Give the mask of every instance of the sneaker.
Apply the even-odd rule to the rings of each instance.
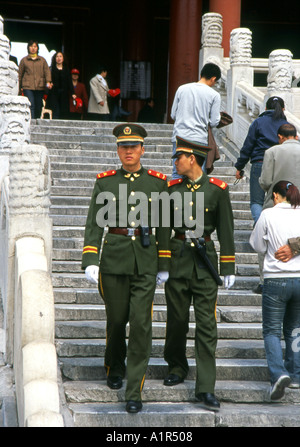
[[[292,381],[288,386],[288,388],[295,389],[296,389],[300,388],[300,383],[298,382],[296,382]]]
[[[291,379],[288,375],[283,375],[279,377],[279,378],[271,387],[270,399],[272,400],[276,400],[280,399],[284,396],[285,388],[286,387],[290,385]]]

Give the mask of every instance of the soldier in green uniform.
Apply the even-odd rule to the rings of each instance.
[[[186,354],[186,341],[189,328],[189,311],[192,300],[194,308],[196,325],[195,336],[196,379],[195,394],[205,407],[217,411],[220,405],[214,394],[216,376],[215,353],[217,341],[216,306],[218,286],[206,264],[200,256],[196,246],[187,232],[191,229],[183,213],[196,223],[197,208],[203,204],[198,193],[204,193],[204,216],[201,236],[206,247],[206,253],[216,272],[218,272],[218,260],[211,234],[216,230],[220,246],[220,274],[224,276],[225,287],[230,288],[235,282],[235,256],[233,230],[233,218],[228,185],[220,180],[206,175],[202,169],[202,165],[207,155],[209,148],[177,137],[177,148],[174,156],[177,173],[185,177],[169,181],[169,194],[180,193],[182,197],[189,191],[187,206],[181,208],[175,206],[175,200],[171,202],[171,217],[178,222],[178,213],[182,213],[181,219],[182,225],[173,223],[174,236],[171,240],[171,265],[169,278],[165,285],[167,305],[167,327],[164,356],[169,368],[169,373],[163,384],[167,386],[172,386],[184,381],[189,369]]]
[[[144,152],[144,138],[148,135],[142,126],[127,123],[115,126],[113,133],[117,138],[117,152],[123,167],[98,174],[93,192],[86,222],[82,264],[88,280],[99,283],[98,288],[105,303],[107,318],[107,336],[105,356],[105,366],[107,374],[107,385],[113,389],[120,389],[125,375],[125,360],[127,352],[127,383],[125,395],[127,412],[136,413],[142,409],[141,394],[151,349],[152,337],[152,308],[156,283],[163,283],[168,277],[170,262],[170,229],[162,226],[160,219],[153,233],[151,227],[153,208],[153,194],[168,193],[166,176],[153,170],[144,170],[140,160]],[[128,349],[125,341],[126,326],[129,321],[129,330]],[[105,226],[108,228],[101,251],[101,243]],[[101,253],[99,270],[99,258]]]

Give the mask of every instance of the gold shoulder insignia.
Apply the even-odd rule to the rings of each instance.
[[[178,184],[182,182],[183,181],[182,178],[177,178],[179,179],[174,179],[168,182],[168,187],[170,187],[176,184]]]
[[[97,179],[99,179],[115,175],[116,174],[116,170],[109,170],[111,171],[107,171],[102,173],[97,174]]]
[[[228,185],[227,183],[223,181],[213,177],[211,177],[209,181],[222,189],[225,190]]]
[[[161,179],[164,180],[166,180],[167,176],[166,175],[161,173],[154,170],[150,170],[152,169],[148,170],[148,174]]]

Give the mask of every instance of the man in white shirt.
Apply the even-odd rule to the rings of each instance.
[[[215,127],[219,124],[221,116],[220,115],[221,99],[220,94],[212,88],[221,77],[221,69],[215,64],[211,63],[207,63],[202,68],[199,81],[182,85],[177,90],[174,99],[171,111],[171,118],[175,121],[174,125],[172,138],[173,148],[173,155],[176,151],[176,136],[180,137],[184,139],[205,145],[208,145],[208,126]],[[177,173],[175,166],[173,164],[173,178],[181,177]]]

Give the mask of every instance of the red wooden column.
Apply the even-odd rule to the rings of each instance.
[[[168,103],[168,122],[172,122],[170,116],[170,112],[175,94],[177,89],[180,85],[198,80],[199,60],[199,54],[201,43],[202,0],[172,0],[170,14],[170,34],[169,57]]]
[[[127,6],[124,11],[124,28],[122,32],[123,46],[123,52],[122,59],[125,61],[151,61],[151,48],[152,42],[151,25],[153,5],[151,0],[127,0]],[[137,119],[138,113],[144,103],[144,101],[137,99],[127,99],[122,101],[122,107],[132,112],[129,117],[129,121],[136,121]],[[126,122],[126,116],[124,120]]]
[[[221,14],[223,18],[223,41],[222,45],[224,49],[224,56],[227,57],[229,56],[230,44],[230,32],[234,29],[240,27],[241,9],[241,0],[210,0],[209,6],[210,12],[213,12]]]

